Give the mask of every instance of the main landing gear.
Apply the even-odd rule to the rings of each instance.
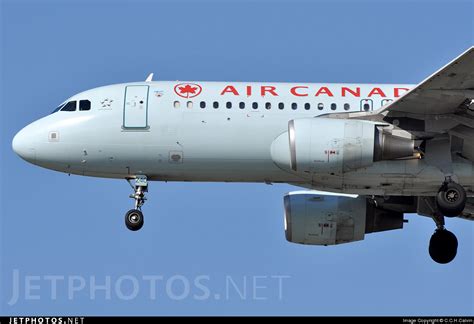
[[[135,208],[128,211],[125,215],[125,224],[128,229],[132,231],[136,231],[142,228],[144,223],[144,219],[143,214],[141,210],[142,205],[145,203],[146,199],[145,194],[148,190],[147,176],[136,176],[136,179],[126,179],[134,191],[134,194],[131,194],[129,197],[135,200]],[[134,184],[131,182],[134,181]]]
[[[460,215],[464,209],[466,204],[467,197],[464,188],[460,185],[452,181],[448,180],[443,183],[436,197],[436,201],[438,209],[444,216],[451,217],[455,217]]]
[[[451,262],[455,257],[457,253],[458,241],[455,235],[451,232],[445,229],[444,216],[451,217],[459,216],[463,211],[465,207],[467,198],[464,188],[460,185],[448,179],[447,179],[441,187],[435,200],[436,202],[437,210],[434,209],[433,216],[432,217],[436,224],[437,228],[431,238],[429,245],[429,254],[434,261],[441,264],[445,264]]]
[[[458,242],[456,236],[451,232],[445,229],[444,216],[438,212],[433,215],[432,217],[436,224],[437,228],[432,236],[430,240],[429,247],[429,253],[432,259],[436,262],[441,264],[445,264],[451,262],[455,257],[457,253]]]

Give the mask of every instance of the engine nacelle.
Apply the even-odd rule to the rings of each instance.
[[[340,195],[327,193],[323,194],[307,192],[290,192],[284,198],[285,216],[285,232],[286,238],[289,242],[312,245],[332,245],[363,240],[366,233],[383,231],[403,228],[403,213],[381,209],[370,203],[367,198],[350,195]]]
[[[280,167],[300,173],[343,173],[372,165],[375,161],[409,157],[415,153],[413,139],[396,136],[386,133],[381,125],[370,121],[322,118],[303,118],[289,121],[288,131],[282,134],[273,141],[271,148],[272,159]]]

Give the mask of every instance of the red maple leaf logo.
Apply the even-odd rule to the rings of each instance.
[[[201,86],[197,84],[189,83],[183,83],[175,86],[174,90],[177,95],[184,98],[192,98],[200,94],[202,90]]]
[[[188,84],[185,86],[179,87],[179,89],[180,93],[185,95],[188,94],[195,94],[197,90],[197,87],[194,87]]]

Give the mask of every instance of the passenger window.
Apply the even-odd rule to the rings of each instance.
[[[174,101],[174,105],[173,103],[174,108],[180,108],[180,102],[178,101]]]
[[[284,103],[282,102],[280,102],[278,106],[279,109],[282,110],[284,109]]]
[[[307,110],[310,110],[310,103],[305,103],[304,107],[306,111]]]
[[[381,102],[381,106],[387,105],[389,103],[393,101],[392,99],[383,99]]]
[[[76,101],[72,101],[68,102],[62,109],[61,107],[61,111],[66,111],[70,112],[72,111],[76,111]]]
[[[216,100],[214,103],[213,101],[213,106],[215,109],[219,108],[219,104]]]
[[[187,104],[187,108],[190,109],[193,107],[193,102],[192,101],[188,101]]]
[[[271,109],[271,103],[269,102],[268,101],[265,105],[265,107],[267,110]]]
[[[258,109],[258,103],[257,102],[253,102],[252,104],[252,108],[254,109]]]
[[[200,107],[203,108],[207,107],[206,106],[206,102],[202,101],[200,103]]]
[[[291,108],[294,110],[298,109],[297,108],[297,103],[292,103]]]
[[[91,109],[91,102],[88,100],[80,100],[79,109],[81,111],[87,111]]]
[[[331,110],[336,110],[337,108],[337,107],[336,103],[332,103],[331,106]]]
[[[364,111],[370,111],[370,105],[368,103],[364,103],[363,106]]]
[[[226,104],[226,108],[229,109],[233,108],[232,107],[232,102],[227,102]]]
[[[317,108],[318,106],[318,110],[323,110],[324,108],[324,104],[322,103],[318,103]]]
[[[240,102],[239,104],[239,108],[242,109],[246,108],[245,107],[245,102]]]
[[[344,110],[346,110],[346,111],[350,109],[350,104],[349,103],[345,103],[344,106]]]

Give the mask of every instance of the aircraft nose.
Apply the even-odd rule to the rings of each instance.
[[[27,126],[18,132],[14,137],[12,141],[12,147],[15,153],[19,156],[26,161],[34,164],[36,160],[36,153],[34,145],[35,140],[33,134],[29,131]]]

